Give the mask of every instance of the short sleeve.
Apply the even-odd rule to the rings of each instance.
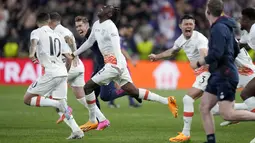
[[[39,34],[37,30],[33,30],[30,35],[30,40],[36,39],[34,40],[39,40]]]
[[[197,43],[197,48],[199,49],[208,48],[208,41],[206,37],[201,34],[199,40],[198,38],[199,41]]]
[[[181,47],[182,43],[181,45],[182,40],[182,36],[181,38],[182,34],[180,37],[178,37],[174,43],[174,45],[172,49],[177,50],[181,49]]]
[[[252,26],[252,30],[251,28],[249,35],[249,39],[248,44],[250,48],[255,49],[255,26]]]

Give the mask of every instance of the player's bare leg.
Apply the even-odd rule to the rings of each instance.
[[[170,110],[175,118],[178,116],[178,109],[175,98],[171,96],[167,98],[165,97],[163,97],[152,92],[151,92],[148,90],[140,88],[136,88],[133,83],[127,82],[129,83],[124,84],[121,88],[125,91],[131,96],[135,98],[139,98],[144,100],[155,101],[156,101],[163,104],[168,104]]]
[[[214,124],[214,119],[212,113],[211,115],[211,110],[216,104],[218,100],[217,101],[217,96],[209,93],[208,92],[204,92],[202,97],[201,98],[200,110],[202,118],[203,125],[205,132],[207,136],[213,135],[214,135],[215,131]],[[215,140],[215,137],[213,136],[213,140]]]
[[[248,110],[252,112],[255,112],[255,95],[254,91],[255,85],[255,78],[253,78],[245,87],[242,91],[240,97],[241,95],[241,97],[246,105],[248,106]]]
[[[234,105],[234,109],[237,110],[248,110],[248,108],[246,104],[244,103],[235,103]],[[227,126],[235,124],[237,124],[240,122],[238,121],[225,121],[221,123],[220,122],[220,126]],[[219,106],[220,105],[216,104],[211,111],[211,112],[215,117],[215,115],[219,115],[220,114],[219,111]]]
[[[169,139],[170,142],[181,142],[186,141],[190,139],[190,132],[191,128],[192,120],[194,113],[194,101],[202,96],[203,92],[203,91],[197,88],[192,87],[188,92],[183,98],[183,103],[184,109],[183,116],[184,124],[182,132],[179,132],[177,136]]]
[[[96,99],[95,95],[94,90],[95,89],[99,87],[99,85],[94,82],[94,81],[90,79],[85,85],[84,88],[86,101],[88,105],[89,113],[89,121],[85,124],[90,125],[95,125],[93,124],[97,123],[96,117],[96,113],[98,108],[96,105]],[[98,123],[97,130],[102,130],[109,126],[110,124],[109,120],[105,119],[107,120],[104,120]]]

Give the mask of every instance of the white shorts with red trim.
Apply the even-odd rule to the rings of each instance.
[[[66,76],[58,77],[53,77],[49,75],[45,74],[44,75],[40,77],[28,87],[27,92],[33,94],[37,94],[41,96],[45,96],[47,97],[51,95],[55,99],[67,99],[67,78]]]

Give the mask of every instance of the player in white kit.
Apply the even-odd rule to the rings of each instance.
[[[82,44],[80,48],[72,54],[74,57],[80,54],[92,46],[95,41],[97,40],[100,51],[104,57],[105,65],[102,69],[87,82],[84,87],[87,101],[88,99],[88,104],[90,112],[89,121],[96,122],[95,116],[94,111],[95,113],[95,95],[93,90],[101,85],[106,85],[110,83],[108,82],[114,81],[118,83],[124,91],[128,92],[132,96],[138,99],[138,98],[146,100],[156,101],[166,105],[168,104],[171,111],[176,118],[177,116],[177,107],[175,99],[172,97],[167,98],[163,97],[144,89],[139,88],[139,89],[134,86],[131,78],[127,68],[127,64],[125,58],[121,52],[120,43],[120,39],[117,27],[114,23],[119,17],[119,9],[109,5],[102,8],[98,13],[99,20],[94,23],[92,29],[91,33],[89,37],[86,42]],[[97,125],[99,126],[107,123],[102,122]]]
[[[75,96],[76,96],[76,98],[81,104],[87,108],[88,108],[83,87],[85,85],[84,78],[84,66],[82,62],[79,58],[78,55],[73,61],[70,69],[68,73],[68,84],[71,86]],[[50,13],[50,20],[51,18],[50,26],[54,31],[55,32],[64,37],[65,40],[68,45],[69,49],[73,52],[76,50],[77,50],[75,39],[73,33],[68,29],[61,25],[61,16],[56,12],[52,12],[54,13]],[[100,123],[101,122],[106,120],[106,118],[99,109],[100,108],[96,107],[96,116]],[[65,119],[62,117],[56,122],[59,123],[61,122]]]
[[[24,97],[24,103],[31,106],[42,107],[53,107],[58,109],[61,114],[65,116],[69,126],[72,130],[71,135],[66,139],[75,139],[82,138],[84,135],[75,121],[73,117],[70,113],[70,109],[68,107],[66,102],[67,98],[67,82],[66,84],[67,76],[67,70],[69,70],[71,65],[72,59],[67,48],[63,38],[62,38],[51,29],[48,25],[50,20],[49,18],[49,14],[45,13],[40,13],[37,17],[37,21],[38,29],[32,31],[30,39],[31,39],[31,46],[29,54],[29,58],[35,63],[39,63],[45,69],[45,73],[40,77],[36,81],[30,85]],[[62,53],[66,57],[67,61],[65,66],[62,60]],[[53,92],[55,92],[52,99],[46,97],[43,95],[48,95]],[[35,52],[37,57],[35,57]]]
[[[173,56],[176,53],[181,49],[183,49],[187,56],[190,62],[198,60],[199,58],[203,58],[207,55],[208,47],[208,41],[206,37],[202,34],[197,31],[194,30],[195,26],[195,20],[193,16],[191,15],[184,15],[181,19],[180,23],[180,27],[182,31],[182,35],[175,41],[173,48],[170,49],[162,53],[158,54],[150,54],[149,57],[151,61],[153,61]],[[180,142],[185,141],[190,139],[190,131],[192,120],[192,119],[194,112],[194,106],[193,104],[195,100],[201,97],[207,85],[207,81],[210,76],[210,73],[208,72],[208,68],[207,66],[203,66],[197,69],[193,69],[196,76],[196,79],[191,89],[189,89],[187,94],[183,97],[184,110],[183,115],[184,124],[183,131],[176,137],[168,139],[172,142]]]
[[[153,54],[149,55],[149,56],[152,61],[172,56],[176,52],[181,48],[185,51],[191,63],[194,60],[198,59],[203,56],[207,56],[208,45],[207,38],[197,31],[193,31],[195,26],[194,20],[193,16],[189,15],[184,15],[182,19],[181,18],[181,23],[180,27],[183,33],[176,41],[173,48],[163,53],[157,55]],[[190,139],[190,134],[192,119],[194,112],[194,106],[193,104],[196,99],[200,98],[205,89],[207,85],[207,81],[210,75],[210,73],[206,70],[207,66],[202,69],[195,69],[195,74],[198,75],[192,87],[188,92],[188,94],[184,96],[183,100],[184,108],[184,116],[183,114],[184,124],[183,130],[178,136],[168,139],[172,142],[181,142],[186,141]],[[236,60],[236,64],[239,68],[239,81],[238,88],[245,87],[248,82],[255,76],[252,72],[252,74],[243,67],[250,67],[253,69],[255,69],[250,57],[245,49],[242,49],[239,54]],[[246,110],[247,106],[243,103],[235,103],[235,110]],[[220,111],[217,104],[212,111],[215,115]],[[185,34],[188,39],[184,38]],[[199,53],[203,53],[200,56]],[[222,124],[227,124],[226,122]],[[199,70],[199,74],[197,74]]]
[[[249,7],[242,10],[241,26],[242,31],[243,30],[246,30],[248,33],[245,38],[244,38],[239,42],[243,44],[248,44],[248,46],[254,50],[255,50],[255,8]],[[248,110],[252,112],[255,112],[255,95],[254,91],[255,85],[255,78],[253,78],[247,85],[243,90],[241,93],[241,96],[244,101],[244,103],[248,106]],[[255,137],[251,142],[251,143],[255,143]]]

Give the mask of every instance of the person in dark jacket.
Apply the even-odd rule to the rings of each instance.
[[[226,120],[233,121],[240,120],[255,120],[255,114],[248,111],[240,110],[234,110],[235,96],[236,89],[238,82],[238,72],[237,68],[234,63],[234,61],[237,56],[239,52],[239,48],[234,33],[235,23],[230,17],[221,16],[223,9],[224,5],[222,0],[209,0],[206,7],[206,16],[209,21],[211,26],[208,55],[205,58],[191,64],[194,68],[207,64],[209,65],[209,72],[211,73],[211,77],[209,78],[207,87],[201,99],[200,109],[203,121],[204,128],[207,136],[207,143],[216,143],[215,135],[215,131],[212,116],[210,112],[211,110],[216,104],[218,101],[220,111],[220,115]]]

